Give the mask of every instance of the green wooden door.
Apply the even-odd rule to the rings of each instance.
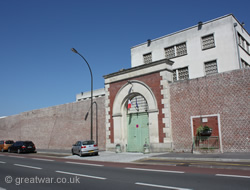
[[[127,151],[130,152],[143,152],[143,146],[145,143],[149,144],[149,137],[148,118],[148,114],[146,113],[132,113],[127,116],[128,130],[128,138]]]

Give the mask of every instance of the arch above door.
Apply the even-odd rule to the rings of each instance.
[[[148,127],[149,133],[150,143],[159,143],[159,139],[158,116],[158,108],[156,99],[154,94],[150,88],[144,83],[140,81],[136,80],[131,80],[133,81],[129,81],[124,85],[123,85],[117,93],[115,97],[112,109],[113,128],[114,132],[113,134],[114,136],[114,144],[120,144],[122,147],[123,151],[126,151],[127,146],[128,142],[127,115],[127,107],[128,99],[130,99],[134,97],[139,95],[143,96],[147,103],[147,105],[148,109],[144,112],[148,114]]]

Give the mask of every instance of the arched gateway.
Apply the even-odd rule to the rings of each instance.
[[[122,145],[124,151],[141,152],[143,151],[143,146],[145,143],[150,144],[151,139],[153,142],[157,139],[158,141],[158,130],[157,107],[156,100],[153,93],[147,85],[140,81],[130,81],[122,86],[116,95],[113,105],[113,111],[114,133],[114,138],[116,142]],[[128,103],[131,102],[131,108],[128,108]]]
[[[172,62],[166,59],[146,65],[145,65],[121,71],[104,76],[105,80],[105,90],[106,97],[105,101],[106,115],[106,149],[115,151],[116,146],[121,147],[122,151],[133,152],[142,152],[145,144],[149,145],[151,152],[157,152],[171,150],[172,148],[172,139],[170,117],[169,94],[168,82],[172,80]]]

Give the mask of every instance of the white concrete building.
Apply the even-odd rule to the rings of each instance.
[[[76,101],[80,101],[88,99],[90,99],[91,95],[91,91],[87,91],[89,92],[81,92],[81,93],[76,95]],[[102,97],[100,96],[105,96],[105,90],[106,89],[103,88],[99,89],[93,90],[93,98]]]
[[[206,22],[200,22],[194,26],[159,38],[147,41],[146,43],[140,44],[131,48],[131,66],[134,67],[164,59],[169,59],[174,62],[173,67],[173,79],[174,81],[186,79],[191,79],[201,77],[215,73],[219,73],[242,68],[250,66],[250,37],[248,32],[244,28],[244,24],[241,23],[231,14],[225,16]]]

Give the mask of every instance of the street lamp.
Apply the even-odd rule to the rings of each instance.
[[[88,67],[91,75],[91,133],[90,131],[91,135],[91,140],[93,140],[93,105],[92,107],[93,103],[93,78],[92,71],[90,67],[90,66],[87,61],[76,49],[72,48],[71,49],[72,51],[82,57],[87,64]]]
[[[96,143],[98,146],[98,106],[96,102],[96,101],[92,103],[96,105]],[[85,122],[87,120],[89,112],[89,109],[85,116]]]

